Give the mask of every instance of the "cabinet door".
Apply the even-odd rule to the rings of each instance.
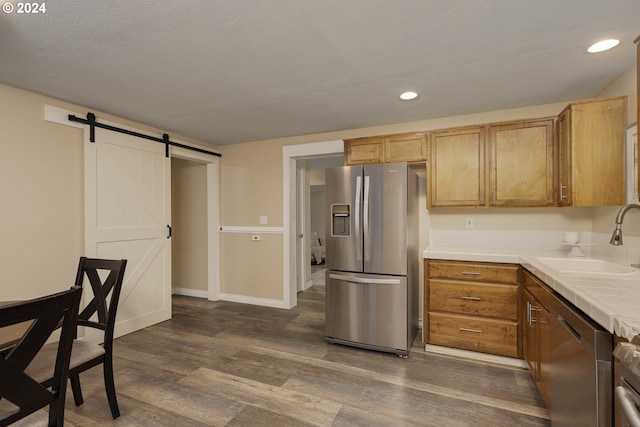
[[[427,157],[426,133],[412,133],[410,134],[394,135],[390,136],[384,140],[384,162],[415,162],[426,161]]]
[[[606,99],[597,99],[572,103],[566,111],[570,114],[569,129],[562,137],[569,139],[560,144],[568,144],[570,167],[559,174],[571,173],[569,192],[572,206],[615,206],[624,204],[624,146],[626,115],[626,96]],[[566,165],[560,164],[561,168]]]
[[[524,121],[501,125],[489,126],[490,166],[489,172],[490,190],[490,206],[552,206],[554,202],[553,193],[553,118],[535,121]]]
[[[348,165],[382,163],[383,157],[383,139],[380,137],[372,137],[368,138],[361,138],[349,140],[345,140],[345,164]]]
[[[430,142],[430,154],[428,164],[428,184],[427,207],[485,206],[485,130],[481,127],[455,129],[433,133]]]
[[[538,379],[537,384],[541,395],[547,407],[550,407],[550,392],[551,370],[551,341],[550,318],[550,313],[541,307],[537,317],[539,359],[538,360]]]

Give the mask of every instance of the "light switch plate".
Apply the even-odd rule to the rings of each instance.
[[[260,224],[262,225],[266,225],[268,222],[268,217],[266,216],[260,216]]]

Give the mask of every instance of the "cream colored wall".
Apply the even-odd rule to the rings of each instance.
[[[220,225],[227,226],[260,227],[260,216],[267,216],[267,227],[282,227],[282,151],[283,141],[276,140],[259,143],[252,143],[223,146],[220,151],[222,155],[220,171]],[[250,234],[238,233],[221,233],[221,271],[220,292],[243,296],[281,300],[283,279],[282,262],[283,234],[260,234],[262,241],[253,241]]]
[[[0,194],[2,198],[0,213],[0,268],[3,282],[0,286],[0,300],[25,299],[64,290],[73,284],[79,256],[83,253],[83,134],[77,129],[48,123],[43,120],[44,98],[35,94],[0,85]]]
[[[220,239],[221,243],[221,293],[254,298],[261,298],[271,300],[282,300],[282,280],[283,274],[282,267],[283,235],[254,233],[250,234],[238,233],[222,233]],[[258,241],[251,240],[251,235],[258,234],[262,240]]]
[[[164,131],[96,111],[90,108],[71,104],[31,92],[0,85],[0,195],[2,199],[0,210],[0,270],[2,274],[2,283],[0,287],[0,300],[25,299],[59,291],[70,287],[74,280],[78,259],[84,252],[83,142],[83,130],[44,121],[44,105],[48,104],[83,114],[89,111],[95,112],[98,118],[156,133]],[[172,138],[198,144],[198,141],[172,134]]]
[[[207,229],[207,168],[205,164],[174,158],[172,163],[172,284],[174,288],[208,291],[208,266],[207,233],[203,231]]]
[[[220,201],[221,209],[220,216],[221,226],[259,226],[260,216],[268,216],[268,226],[282,227],[282,148],[284,141],[278,140],[256,143],[249,143],[223,146],[220,151],[222,155],[221,164],[221,194]]]
[[[592,226],[592,208],[526,208],[462,209],[434,209],[429,212],[432,229],[450,229],[459,230],[466,229],[465,219],[471,217],[474,221],[474,229],[495,230],[530,230],[563,231],[573,230],[580,231],[590,231]]]

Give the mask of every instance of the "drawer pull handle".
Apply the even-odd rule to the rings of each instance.
[[[460,273],[463,275],[479,275],[482,273],[478,272],[472,272],[464,271]]]
[[[464,300],[477,301],[481,301],[481,299],[480,297],[464,296],[462,297],[460,297]]]
[[[478,333],[482,333],[482,331],[481,330],[465,328],[459,328],[459,331],[463,332]]]

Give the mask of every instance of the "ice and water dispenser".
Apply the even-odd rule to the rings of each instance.
[[[350,236],[350,204],[331,204],[331,235],[335,237],[344,236]]]

